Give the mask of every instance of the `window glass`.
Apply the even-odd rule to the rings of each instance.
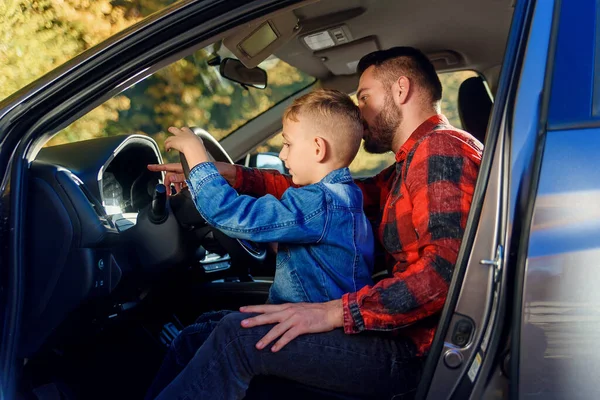
[[[598,18],[600,18],[600,2],[596,0],[580,0],[576,2],[560,1],[558,30],[554,57],[548,61],[553,63],[548,120],[549,129],[556,129],[575,128],[584,125],[597,127],[600,115],[600,79],[594,69],[600,67],[600,62],[598,58],[600,40],[597,36],[600,32]]]
[[[72,58],[120,31],[175,2],[175,0],[53,0],[5,1],[0,1],[0,101]]]
[[[164,68],[116,96],[95,109],[60,132],[48,142],[47,147],[87,139],[125,134],[139,134],[148,135],[156,140],[166,161],[174,162],[178,160],[178,155],[173,152],[167,154],[164,150],[164,141],[168,135],[167,130],[170,126],[193,126],[205,129],[219,141],[250,120],[264,112],[283,100],[314,83],[315,79],[273,56],[258,65],[268,72],[268,85],[266,89],[244,88],[239,84],[221,77],[217,66],[211,66],[207,63],[213,56],[215,48],[211,45]],[[221,46],[218,54],[223,57],[232,56]]]
[[[479,75],[473,71],[459,71],[457,72],[443,73],[439,74],[440,79],[443,87],[443,96],[441,104],[441,111],[449,120],[452,125],[458,128],[462,129],[462,125],[458,111],[458,91],[461,84],[467,79]],[[350,169],[354,177],[366,177],[374,175],[395,162],[394,154],[390,152],[385,154],[371,154],[366,152],[362,146],[350,167]],[[281,134],[277,134],[256,149],[256,152],[274,152],[278,153],[281,149],[283,141]]]

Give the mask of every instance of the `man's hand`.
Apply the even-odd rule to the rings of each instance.
[[[274,352],[278,351],[298,336],[302,334],[327,332],[343,326],[343,308],[341,299],[324,303],[292,303],[276,305],[271,304],[241,307],[239,311],[250,313],[260,313],[260,315],[243,320],[241,324],[245,328],[269,324],[276,324],[256,345],[257,349],[261,350],[276,339],[280,338],[270,349]]]
[[[166,164],[151,164],[147,167],[150,171],[157,172],[166,172],[164,181],[164,185],[168,187],[173,184],[177,193],[179,193],[182,188],[186,186],[182,165],[179,163],[170,163]],[[235,183],[236,175],[236,169],[234,165],[222,162],[214,162],[215,165],[220,174],[232,185]]]
[[[172,184],[173,184],[177,193],[179,193],[185,185],[185,178],[182,165],[179,163],[169,163],[167,164],[151,164],[147,166],[148,170],[155,172],[166,172],[164,180],[164,185],[168,188]]]

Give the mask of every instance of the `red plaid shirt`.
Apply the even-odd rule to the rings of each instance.
[[[349,334],[365,331],[393,331],[410,337],[416,346],[419,355],[426,354],[432,343],[440,312],[444,304],[466,224],[482,153],[482,145],[468,133],[453,128],[442,114],[430,118],[417,128],[396,154],[396,163],[374,177],[356,181],[364,196],[364,211],[373,224],[373,228],[386,253],[386,266],[390,275],[376,284],[343,296],[344,330]],[[238,166],[235,187],[240,192],[260,196],[269,193],[279,198],[291,184],[290,178],[273,171],[255,170]]]

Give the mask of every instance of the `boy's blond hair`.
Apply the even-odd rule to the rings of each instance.
[[[298,122],[300,117],[305,118],[315,126],[316,134],[327,140],[332,149],[333,156],[346,166],[350,164],[355,157],[359,149],[363,135],[363,124],[358,107],[348,95],[337,90],[329,89],[318,89],[296,99],[284,112],[283,119]]]

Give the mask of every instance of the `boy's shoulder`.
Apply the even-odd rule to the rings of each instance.
[[[305,200],[311,200],[318,197],[321,198],[325,198],[327,194],[327,188],[323,186],[318,183],[301,186],[291,186],[285,190],[282,196],[282,199],[289,198],[297,198]]]
[[[362,208],[362,192],[358,186],[353,181],[337,182],[327,182],[321,181],[316,183],[308,185],[288,188],[284,193],[282,198],[293,199],[303,202],[312,202],[320,199],[329,204],[348,207],[352,208],[357,207]]]
[[[320,182],[316,185],[321,185],[328,196],[328,201],[333,205],[351,208],[358,208],[362,209],[363,198],[362,197],[362,192],[358,186],[352,181],[336,182]]]

